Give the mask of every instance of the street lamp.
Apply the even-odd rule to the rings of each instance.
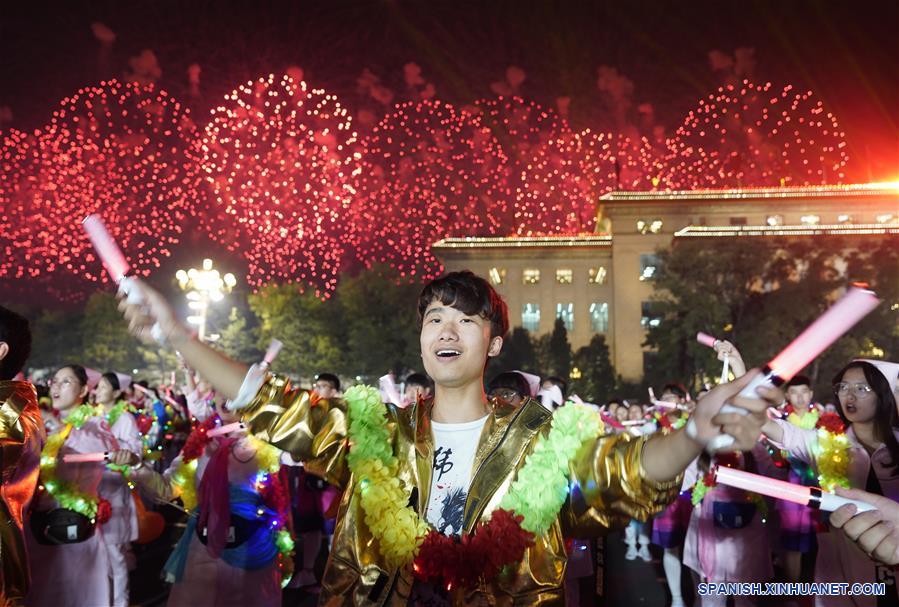
[[[230,292],[236,284],[236,279],[233,274],[227,273],[222,276],[219,271],[214,269],[212,259],[203,259],[202,269],[191,268],[187,270],[178,270],[175,275],[181,289],[185,291],[188,302],[188,306],[194,313],[187,318],[188,322],[198,326],[198,337],[201,342],[205,340],[207,317],[210,304],[221,301],[226,293]]]

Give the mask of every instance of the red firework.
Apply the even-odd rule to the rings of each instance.
[[[149,85],[113,81],[79,90],[77,94],[62,101],[40,136],[41,163],[34,179],[32,204],[47,211],[48,230],[43,244],[44,270],[49,273],[60,271],[92,281],[107,280],[80,225],[82,219],[90,213],[99,213],[123,249],[136,273],[145,274],[160,266],[160,261],[180,239],[185,218],[190,214],[197,197],[197,178],[185,165],[182,157],[193,139],[194,127],[187,110],[165,92]]]
[[[44,199],[37,193],[39,168],[41,160],[40,146],[38,136],[13,129],[0,137],[0,239],[0,279],[32,279],[40,275],[47,258],[46,251],[47,246],[42,236],[47,234],[45,222],[49,210],[36,206]]]
[[[690,112],[669,143],[670,155],[667,161],[671,186],[681,189],[838,183],[843,179],[847,159],[845,137],[836,119],[810,91],[801,94],[788,85],[779,92],[772,90],[772,84],[756,85],[744,80],[741,86],[728,85],[721,87]]]
[[[360,204],[355,222],[359,229],[357,242],[361,260],[367,265],[386,263],[398,271],[401,278],[411,280],[432,278],[442,270],[440,264],[430,252],[430,245],[443,237],[471,235],[494,235],[503,232],[508,214],[506,199],[500,194],[506,159],[495,137],[468,114],[440,101],[425,101],[400,104],[375,127],[363,143],[363,167],[360,191]]]
[[[348,112],[339,104],[336,97],[321,90],[309,89],[304,81],[270,75],[240,86],[225,97],[225,103],[214,110],[198,144],[198,165],[211,190],[210,210],[203,223],[213,237],[231,250],[240,252],[249,262],[248,282],[256,288],[271,281],[295,281],[313,286],[317,293],[326,297],[334,290],[351,227],[348,212],[354,199],[353,172],[358,170],[358,153],[355,149],[356,138]]]

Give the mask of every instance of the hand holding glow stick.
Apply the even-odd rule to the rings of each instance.
[[[702,332],[698,332],[696,336],[697,341],[701,344],[711,348],[715,347],[719,340],[716,338],[706,333]]]
[[[653,388],[649,386],[648,391],[649,395],[651,404],[655,407],[660,408],[671,409],[675,409],[685,411],[690,409],[684,405],[678,404],[660,400],[656,398]]]
[[[103,462],[107,460],[109,455],[108,452],[97,452],[95,453],[84,453],[68,454],[64,455],[62,459],[64,463],[92,463]]]
[[[263,368],[267,368],[270,366],[274,359],[283,347],[283,343],[276,339],[272,339],[265,354],[264,358],[261,364]]]
[[[770,362],[763,369],[740,393],[741,397],[758,399],[757,388],[763,386],[779,386],[791,378],[835,341],[849,330],[881,302],[872,291],[852,286],[846,294],[810,325]],[[733,443],[733,438],[727,435],[721,435],[713,439],[708,446],[709,451],[716,451],[727,447]],[[726,413],[746,413],[744,409],[725,404],[720,411]]]
[[[127,297],[128,303],[138,305],[143,304],[143,298],[138,289],[134,288],[129,275],[130,267],[123,253],[107,229],[99,215],[92,214],[83,220],[82,225],[109,275]],[[155,323],[151,330],[151,334],[156,341],[162,344],[165,340],[160,327]]]
[[[210,430],[206,433],[208,437],[215,437],[229,434],[229,433],[245,429],[246,426],[241,422],[234,422]]]
[[[724,466],[718,466],[715,472],[715,476],[718,483],[740,489],[825,511],[832,512],[841,506],[848,504],[855,504],[858,513],[877,509],[872,505],[862,501],[850,499],[826,492],[817,487],[807,487]]]

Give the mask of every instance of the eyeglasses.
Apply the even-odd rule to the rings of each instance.
[[[514,399],[519,397],[519,395],[516,391],[509,389],[498,389],[491,392],[490,397],[496,399],[507,401],[511,401]]]
[[[869,385],[861,383],[851,384],[844,382],[840,382],[833,385],[834,392],[839,395],[846,395],[851,392],[856,398],[863,398],[873,393],[873,389]]]
[[[48,386],[52,388],[54,386],[62,388],[67,388],[75,384],[75,381],[70,378],[66,378],[60,381],[52,379],[48,382]]]

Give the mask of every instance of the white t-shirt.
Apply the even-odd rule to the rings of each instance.
[[[464,423],[447,423],[431,422],[435,440],[433,465],[430,492],[426,518],[433,527],[445,535],[461,534],[464,510],[469,486],[473,472],[472,468],[481,433],[487,417]]]

